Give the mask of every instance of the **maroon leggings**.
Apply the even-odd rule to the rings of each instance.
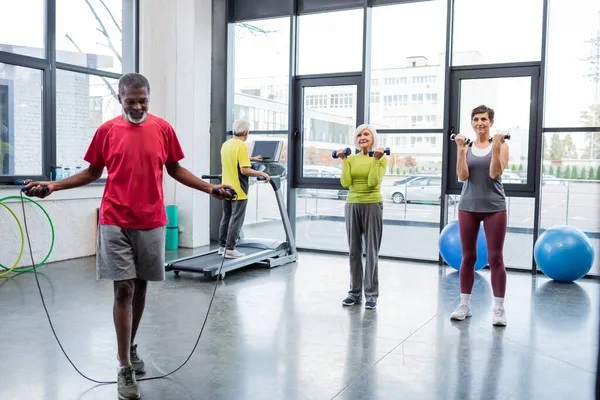
[[[462,251],[462,262],[460,268],[460,289],[462,294],[471,294],[475,276],[474,269],[477,258],[477,253],[476,246],[481,220],[483,222],[487,245],[488,261],[491,271],[491,279],[493,292],[495,297],[503,298],[505,294],[506,284],[506,272],[503,260],[503,248],[507,225],[507,215],[506,211],[491,213],[486,213],[470,212],[459,210],[458,217]]]

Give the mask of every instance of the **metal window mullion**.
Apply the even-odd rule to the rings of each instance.
[[[532,246],[534,246],[538,239],[541,226],[541,196],[542,184],[541,186],[543,163],[543,141],[544,131],[543,127],[544,117],[545,93],[545,81],[547,61],[547,51],[549,16],[549,0],[543,0],[541,51],[541,59],[538,80],[537,78],[538,89],[536,102],[537,110],[537,121],[535,133],[534,155],[535,159],[533,164],[534,168],[534,212]],[[532,262],[531,271],[532,275],[537,275],[537,268],[534,254],[532,254]]]
[[[64,63],[60,62],[55,63],[57,69],[72,72],[102,77],[118,80],[122,75],[122,74],[90,68],[77,65]]]
[[[47,59],[49,63],[49,67],[44,71],[44,122],[43,157],[44,161],[43,168],[43,173],[47,175],[48,179],[52,179],[52,167],[56,165],[57,155],[56,105],[56,25],[56,0],[46,0],[46,41]]]
[[[298,0],[292,0],[289,12],[289,28],[290,32],[289,53],[288,86],[288,144],[287,148],[288,154],[287,195],[286,202],[288,217],[290,221],[292,233],[296,238],[296,192],[294,187],[297,179],[301,160],[297,157],[301,151],[300,116],[295,113],[299,110],[297,102],[296,82],[298,47],[298,19],[297,15],[298,5]]]
[[[453,0],[447,0],[446,11],[446,38],[445,61],[444,69],[445,79],[443,100],[444,104],[443,108],[444,112],[442,135],[442,169],[441,190],[439,226],[440,233],[447,224],[447,208],[448,204],[447,200],[449,176],[448,175],[451,170],[449,163],[450,158],[449,150],[450,142],[449,135],[444,135],[444,132],[449,132],[451,124],[450,114],[452,97],[451,90],[451,72],[452,54],[453,48],[452,44],[453,26]],[[444,261],[440,253],[438,260],[438,265],[442,266]]]

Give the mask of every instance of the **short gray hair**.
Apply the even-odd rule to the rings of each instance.
[[[358,126],[355,132],[354,137],[354,142],[356,149],[359,149],[360,147],[358,143],[358,135],[363,132],[362,131],[366,129],[370,131],[372,135],[373,139],[372,147],[370,148],[376,148],[377,144],[378,135],[375,127],[371,125],[367,124],[363,124],[359,126]]]
[[[250,129],[249,124],[246,120],[241,119],[237,119],[233,124],[233,135],[238,136],[244,136],[249,130]]]
[[[129,73],[124,75],[119,79],[118,85],[118,89],[120,96],[124,95],[126,89],[131,88],[137,89],[140,88],[146,88],[148,95],[150,94],[150,85],[148,80],[142,75],[138,73]]]

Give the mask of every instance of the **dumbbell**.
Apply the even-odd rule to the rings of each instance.
[[[346,157],[350,156],[352,153],[351,149],[349,148],[345,148],[344,151],[344,155],[345,153]],[[332,158],[336,159],[338,158],[337,151],[338,150],[334,150],[332,153]]]
[[[236,190],[231,189],[213,188],[212,193],[217,196],[221,193],[221,191],[222,189],[225,193],[225,197],[232,199],[236,197],[237,195],[238,194],[234,191]]]
[[[473,141],[471,139],[467,138],[466,137],[465,144],[470,147],[473,145]],[[504,137],[505,140],[510,140],[511,136],[510,134],[505,134]],[[453,142],[455,140],[456,134],[451,134],[450,138]],[[492,143],[493,139],[493,137],[489,137],[488,140],[489,143]]]
[[[389,156],[390,154],[390,148],[388,147],[386,147],[384,151],[384,155],[385,154]],[[369,157],[373,157],[374,155],[374,150],[370,149],[368,153]]]

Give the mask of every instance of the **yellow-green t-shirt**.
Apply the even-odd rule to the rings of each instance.
[[[251,164],[249,156],[248,148],[245,142],[239,139],[233,138],[226,141],[222,146],[221,152],[222,174],[222,183],[233,187],[237,193],[237,200],[246,200],[249,188],[249,177],[241,174],[241,168],[250,168]]]
[[[343,187],[350,189],[346,200],[349,203],[359,203],[363,204],[378,203],[382,201],[381,188],[381,183],[384,175],[387,163],[386,157],[383,157],[379,160],[360,153],[345,158],[342,165],[342,172],[340,180]]]

